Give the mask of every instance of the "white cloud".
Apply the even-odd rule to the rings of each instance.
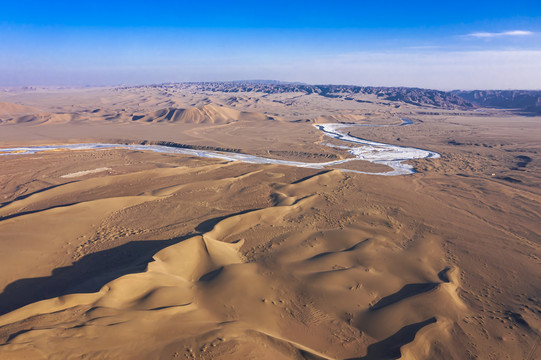
[[[479,38],[490,38],[506,36],[524,36],[533,35],[533,32],[529,31],[521,30],[512,30],[514,31],[494,32],[481,32],[471,33],[465,36]]]

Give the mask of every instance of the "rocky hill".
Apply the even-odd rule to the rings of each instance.
[[[453,91],[452,93],[476,105],[483,107],[490,107],[497,108],[512,109],[525,114],[530,114],[541,115],[541,91],[529,90],[475,90],[473,91]]]

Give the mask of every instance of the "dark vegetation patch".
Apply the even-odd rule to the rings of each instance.
[[[242,153],[242,149],[234,148],[221,147],[217,147],[201,145],[197,145],[185,144],[167,141],[159,141],[143,140],[139,141],[119,140],[112,140],[113,143],[124,145],[153,145],[164,146],[174,148],[180,148],[198,150],[205,150],[225,152]]]
[[[292,156],[302,158],[317,158],[332,159],[336,159],[339,157],[335,154],[316,153],[293,151],[269,150],[268,152],[271,154],[279,156],[285,156],[283,157]]]
[[[515,159],[517,161],[516,166],[520,168],[523,168],[527,166],[532,160],[532,158],[528,156],[520,155],[521,156],[516,156]]]
[[[496,177],[496,179],[498,179],[506,181],[512,183],[522,183],[522,181],[518,179],[513,178],[509,176],[504,176],[506,177]]]

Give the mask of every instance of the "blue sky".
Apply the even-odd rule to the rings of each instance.
[[[10,2],[2,5],[0,11],[0,86],[39,85],[100,85],[139,84],[184,81],[213,81],[249,79],[275,79],[289,81],[386,86],[413,86],[443,89],[510,88],[541,89],[541,1],[456,1],[452,2],[422,1],[409,2],[401,1],[276,1],[265,3],[253,1],[103,1],[42,1]]]

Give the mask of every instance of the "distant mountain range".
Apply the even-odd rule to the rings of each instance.
[[[314,85],[299,83],[290,83],[275,81],[261,81],[254,80],[250,81],[212,82],[198,82],[177,84],[180,86],[192,86],[201,91],[222,92],[229,92],[233,93],[240,92],[287,93],[294,92],[308,94],[315,94],[326,97],[335,98],[342,98],[346,100],[363,101],[352,98],[351,95],[360,94],[366,94],[375,95],[383,100],[396,101],[400,101],[421,106],[432,106],[440,108],[453,109],[469,109],[474,108],[474,105],[468,101],[452,93],[442,91],[416,88],[396,87],[379,87],[344,85]]]
[[[477,108],[491,108],[508,109],[524,115],[541,115],[541,91],[535,90],[506,90],[442,91],[429,89],[402,87],[384,87],[341,85],[313,85],[296,82],[285,82],[273,80],[242,80],[238,81],[218,82],[199,82],[177,83],[158,85],[151,85],[156,87],[164,86],[192,87],[201,91],[238,93],[236,92],[281,93],[292,93],[315,94],[326,97],[362,102],[365,101],[351,97],[356,94],[376,95],[379,99],[391,101],[399,101],[419,106],[429,106],[437,108],[470,110]]]

